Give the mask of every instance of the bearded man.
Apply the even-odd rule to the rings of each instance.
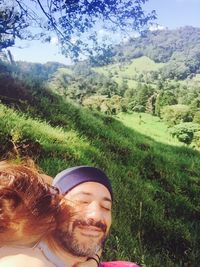
[[[105,173],[96,168],[87,166],[81,166],[65,170],[57,175],[53,183],[58,189],[62,195],[58,208],[57,219],[57,224],[55,230],[48,235],[44,234],[43,238],[32,247],[27,246],[23,247],[4,247],[0,249],[0,267],[98,267],[100,261],[99,257],[110,228],[111,222],[111,212],[113,195],[111,185],[109,180]],[[70,209],[70,214],[65,211]]]
[[[39,244],[39,246],[42,252],[48,260],[58,267],[70,267],[82,262],[87,262],[87,267],[92,260],[99,266],[99,254],[102,249],[111,225],[111,214],[113,195],[110,181],[104,172],[94,167],[86,166],[80,166],[65,170],[58,174],[53,181],[53,185],[58,188],[60,192],[64,195],[63,201],[71,208],[71,218],[65,221],[65,218],[61,218],[58,227],[48,240],[45,240]]]

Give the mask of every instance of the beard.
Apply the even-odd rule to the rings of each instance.
[[[75,256],[82,257],[89,257],[94,255],[101,248],[102,248],[106,240],[107,236],[107,229],[106,225],[99,221],[100,222],[95,222],[92,220],[85,221],[83,220],[74,220],[71,226],[68,224],[67,228],[63,226],[59,227],[56,231],[54,237],[64,250]],[[76,230],[77,228],[83,226],[93,226],[103,233],[102,237],[97,239],[89,236],[87,236],[87,241],[85,237],[82,241],[81,238],[76,235]]]

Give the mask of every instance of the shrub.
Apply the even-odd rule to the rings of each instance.
[[[181,105],[180,104],[176,105],[166,106],[161,109],[161,118],[162,118],[171,126],[178,124],[182,122],[191,122],[193,118],[193,115],[191,111],[189,106],[185,105]]]
[[[142,105],[137,105],[133,107],[132,110],[132,111],[140,113],[145,112],[145,107]]]
[[[189,123],[185,122],[187,123],[182,123],[177,125],[172,128],[170,132],[171,132],[172,136],[176,136],[180,142],[182,142],[189,145],[192,141],[194,136],[194,133],[200,131],[200,125],[198,124],[193,123]]]
[[[194,133],[194,134],[193,140],[195,144],[199,149],[200,147],[200,131],[198,131]]]
[[[163,107],[170,105],[170,106],[173,105],[177,104],[177,100],[176,97],[173,92],[169,91],[162,91],[157,95],[155,103],[155,113],[158,117],[159,116],[161,115],[161,111]]]
[[[200,111],[197,111],[194,116],[193,121],[195,123],[196,123],[200,124]]]

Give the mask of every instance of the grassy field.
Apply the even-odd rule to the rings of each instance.
[[[138,75],[142,74],[147,73],[150,71],[155,71],[159,69],[164,66],[164,63],[155,63],[154,61],[147,57],[144,56],[139,58],[135,59],[128,63],[123,63],[111,64],[104,67],[93,68],[96,72],[104,74],[106,76],[112,76],[112,79],[118,83],[121,84],[123,79],[124,78],[128,79],[128,84],[129,86],[133,86],[137,84],[137,82],[134,75]]]
[[[138,120],[138,114],[120,114],[118,119],[82,108],[64,100],[47,91],[34,89],[34,93],[32,96],[30,87],[27,91],[26,101],[20,101],[14,89],[9,101],[3,98],[0,107],[0,132],[1,158],[4,158],[14,152],[16,157],[23,157],[28,156],[34,159],[45,172],[53,176],[60,171],[70,166],[81,165],[92,165],[102,168],[108,175],[112,182],[114,194],[113,227],[105,249],[104,259],[108,260],[121,259],[139,262],[142,267],[173,267],[188,266],[199,267],[200,254],[199,250],[200,238],[199,234],[200,230],[199,218],[200,210],[200,153],[186,147],[176,145],[167,132],[167,128],[155,118],[144,115]],[[18,151],[13,150],[13,142]]]
[[[144,134],[144,135],[152,138],[156,141],[166,144],[177,146],[181,146],[184,144],[179,142],[176,138],[173,138],[170,134],[168,126],[158,117],[150,115],[151,114],[141,113],[131,113],[133,114],[125,113],[121,113],[116,116],[117,120],[118,119],[126,126],[132,129],[133,129],[139,133]]]

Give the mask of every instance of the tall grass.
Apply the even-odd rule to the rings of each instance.
[[[88,164],[100,167],[108,174],[112,181],[114,192],[113,226],[105,250],[104,259],[122,259],[140,262],[142,266],[182,266],[199,266],[200,226],[199,222],[200,216],[200,179],[200,153],[189,148],[166,144],[156,141],[152,138],[130,128],[120,121],[108,116],[103,115],[97,112],[92,112],[64,101],[59,97],[44,95],[37,91],[34,102],[28,103],[28,115],[0,104],[0,142],[2,147],[1,154],[2,158],[15,148],[21,157],[28,155],[34,158],[43,170],[53,176],[58,172],[70,166]]]
[[[116,118],[120,120],[124,125],[136,131],[145,135],[146,136],[150,137],[156,141],[158,141],[162,143],[171,145],[176,146],[183,146],[183,143],[180,142],[170,134],[169,128],[167,124],[158,117],[145,113],[138,113],[135,112],[131,113],[121,113],[116,116]]]

